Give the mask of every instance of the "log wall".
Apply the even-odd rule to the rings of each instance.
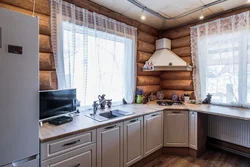
[[[184,60],[192,65],[191,56],[190,35],[190,27],[207,22],[226,17],[243,12],[248,11],[250,10],[250,7],[244,7],[242,8],[234,9],[209,17],[206,19],[193,23],[188,24],[184,26],[178,27],[163,31],[161,37],[163,37],[168,38],[172,40],[172,51],[175,53]],[[185,93],[191,94],[193,98],[193,87],[192,72],[186,72],[182,71],[180,72],[162,72],[160,76],[161,81],[160,86],[164,89],[165,97],[170,98],[171,98],[173,92],[178,93],[176,94],[182,95]]]
[[[124,16],[109,9],[87,0],[65,0],[78,6],[89,10],[90,11],[98,13],[117,20],[125,23],[132,26],[137,27],[138,31],[138,35],[137,70],[137,86],[144,89],[148,93],[154,91],[160,90],[160,80],[159,78],[160,72],[151,72],[147,73],[142,71],[141,69],[145,61],[151,56],[155,49],[155,41],[159,35],[159,31],[152,27],[137,21]],[[38,16],[40,20],[39,27],[40,28],[39,32],[40,36],[39,35],[40,47],[39,45],[40,53],[40,89],[42,90],[57,89],[57,80],[54,61],[51,44],[50,19],[50,0],[36,0],[35,16]],[[28,15],[32,15],[33,0],[0,0],[0,7],[4,8],[24,14]]]
[[[152,72],[144,71],[142,69],[143,66],[146,61],[151,57],[155,50],[155,42],[157,38],[155,35],[149,34],[139,30],[138,32],[137,57],[137,88],[139,89],[143,89],[144,91],[144,93],[149,94],[152,92],[156,93],[157,91],[161,90],[160,84],[160,80],[159,75],[160,77],[161,72],[157,71]]]

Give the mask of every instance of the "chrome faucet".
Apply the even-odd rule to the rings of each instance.
[[[96,115],[97,110],[99,105],[100,105],[105,101],[107,100],[105,99],[103,99],[103,100],[98,103],[97,104],[98,100],[93,102],[93,115]]]

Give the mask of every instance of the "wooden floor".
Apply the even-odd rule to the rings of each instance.
[[[173,156],[163,155],[152,161],[143,167],[250,167],[250,159],[233,154],[222,151],[217,151],[209,150],[202,155],[202,156],[197,159],[187,156]]]

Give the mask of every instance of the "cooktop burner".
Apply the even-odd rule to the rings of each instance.
[[[184,104],[180,101],[157,101],[156,103],[161,106],[167,106],[178,105],[182,105]]]

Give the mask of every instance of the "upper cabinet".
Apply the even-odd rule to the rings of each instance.
[[[173,111],[164,111],[164,146],[171,147],[187,147],[189,146],[188,139],[188,124],[189,126],[188,117],[188,111],[180,111],[177,110]]]
[[[146,156],[154,152],[159,149],[163,146],[163,112],[161,111],[162,112],[158,112],[150,114],[144,116],[144,156]]]
[[[123,123],[116,123],[118,124],[113,124],[108,126],[97,129],[97,167],[123,167]]]
[[[138,117],[140,118],[135,118],[124,122],[124,167],[127,167],[142,159],[143,157],[143,117]]]

